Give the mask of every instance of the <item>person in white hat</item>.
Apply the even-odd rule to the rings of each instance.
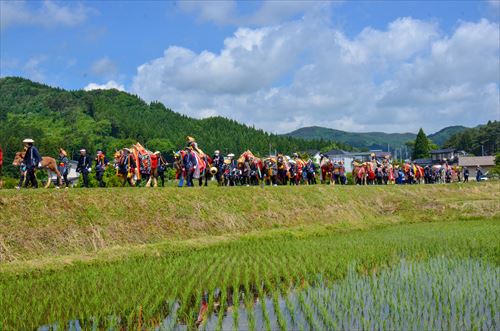
[[[215,150],[212,159],[212,168],[216,168],[215,177],[219,186],[223,185],[222,184],[222,173],[223,173],[222,169],[224,166],[224,158],[222,154],[221,154],[219,150]],[[211,168],[211,172],[213,172],[212,170]]]
[[[35,173],[37,168],[41,166],[42,157],[40,155],[37,149],[34,145],[34,140],[29,138],[22,140],[25,146],[25,150],[24,163],[26,166],[26,176],[25,187],[29,186],[30,182],[33,188],[37,188],[38,184]]]
[[[80,155],[76,171],[82,174],[83,182],[83,187],[89,187],[89,180],[88,176],[92,169],[91,168],[92,161],[90,157],[87,154],[85,149],[81,149],[80,151]]]

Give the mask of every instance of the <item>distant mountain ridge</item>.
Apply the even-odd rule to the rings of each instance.
[[[395,133],[373,132],[351,132],[316,126],[312,126],[299,129],[283,135],[291,137],[309,140],[320,139],[339,142],[350,145],[356,148],[378,149],[387,150],[389,145],[389,149],[399,148],[405,145],[405,142],[416,139],[416,134],[412,133]],[[427,136],[438,146],[442,146],[453,134],[461,132],[468,128],[464,126],[448,126],[434,133]]]

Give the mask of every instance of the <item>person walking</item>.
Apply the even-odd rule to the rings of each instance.
[[[158,160],[158,165],[157,169],[158,177],[160,178],[161,182],[161,186],[164,187],[165,179],[165,172],[168,165],[168,162],[163,158],[162,154],[158,151],[154,154],[159,153],[157,154]]]
[[[219,150],[215,150],[212,159],[212,166],[216,168],[217,172],[215,173],[215,177],[219,186],[223,185],[223,177],[222,179],[223,174],[224,162],[224,158],[222,154],[221,154]]]
[[[27,188],[30,182],[33,188],[38,188],[38,183],[36,177],[36,169],[41,166],[42,159],[37,149],[34,145],[34,140],[27,137],[23,142],[25,146],[25,150],[24,163],[26,167],[26,174],[25,187]]]
[[[182,161],[183,169],[183,173],[185,173],[185,177],[187,182],[187,186],[189,187],[193,187],[194,186],[193,181],[193,177],[195,169],[197,166],[197,160],[192,147],[186,147],[185,150],[185,154]]]
[[[81,149],[77,167],[77,172],[81,173],[82,174],[83,182],[83,187],[89,188],[89,178],[88,176],[92,169],[91,166],[91,159],[87,154],[86,150],[85,149]]]
[[[26,165],[23,160],[19,165],[20,179],[17,186],[16,187],[18,190],[22,188],[25,182],[26,178],[27,171],[26,169]]]
[[[480,182],[483,175],[483,173],[479,165],[476,168],[476,181],[479,182]]]
[[[67,156],[67,152],[64,149],[60,148],[59,153],[58,165],[58,169],[62,177],[67,189],[69,186],[68,176],[69,170],[69,160]]]
[[[464,179],[463,181],[464,183],[468,182],[469,176],[469,169],[466,167],[464,167],[463,172]]]
[[[159,158],[161,154],[159,151],[155,151],[154,153],[150,155],[151,164],[150,165],[150,176],[146,185],[146,187],[151,187],[149,186],[157,187],[158,185],[158,170]]]
[[[107,185],[106,184],[103,179],[105,171],[107,167],[109,162],[102,150],[98,150],[97,153],[95,160],[96,178],[98,182],[99,187],[104,187]]]

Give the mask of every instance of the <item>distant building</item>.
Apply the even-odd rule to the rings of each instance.
[[[431,158],[434,164],[435,163],[440,162],[446,160],[450,163],[456,163],[458,160],[458,156],[462,155],[463,157],[466,153],[463,151],[459,151],[453,148],[447,148],[449,149],[444,149],[434,150],[430,151]]]
[[[417,159],[413,160],[414,163],[422,167],[424,167],[428,165],[432,165],[433,164],[433,160],[430,158],[420,158],[422,159]]]
[[[495,156],[458,156],[458,165],[462,167],[467,167],[469,170],[469,177],[472,179],[476,177],[476,169],[478,165],[481,168],[484,175],[495,166]]]

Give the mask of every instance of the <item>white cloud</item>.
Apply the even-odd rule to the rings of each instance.
[[[178,6],[182,11],[195,14],[201,20],[215,23],[221,25],[252,26],[257,26],[277,24],[301,14],[315,9],[319,6],[323,7],[330,6],[330,2],[311,0],[307,1],[293,0],[283,0],[279,1],[269,0],[265,0],[253,13],[240,13],[237,2],[233,0],[227,0],[223,1],[211,0],[200,1],[192,0],[181,0],[177,2]]]
[[[84,90],[88,91],[92,90],[96,90],[103,89],[101,90],[110,89],[116,89],[120,91],[125,91],[124,85],[118,83],[112,80],[111,80],[104,84],[101,84],[91,83],[84,87]]]
[[[416,132],[420,126],[430,133],[450,124],[474,125],[498,117],[500,110],[499,80],[500,74],[499,51],[499,25],[483,19],[478,22],[459,22],[451,35],[444,34],[436,23],[407,18],[397,19],[382,30],[367,27],[357,35],[351,38],[312,15],[306,15],[301,19],[283,24],[253,29],[241,28],[224,41],[224,47],[217,53],[206,51],[197,53],[185,48],[172,46],[165,50],[164,55],[139,66],[131,90],[149,101],[160,100],[173,109],[192,116],[222,115],[275,132],[286,132],[302,126],[319,125],[348,130],[364,131],[381,130],[394,132],[411,131]]]
[[[84,22],[87,18],[89,14],[96,11],[79,3],[77,4],[73,3],[68,5],[64,5],[60,3],[48,0],[43,1],[37,9],[28,6],[27,1],[0,1],[0,26],[2,29],[16,25],[31,25],[49,27],[60,25],[67,26],[75,26]]]
[[[116,64],[111,60],[107,57],[103,57],[92,64],[91,69],[92,74],[103,77],[107,79],[115,78],[118,74],[118,68]]]

